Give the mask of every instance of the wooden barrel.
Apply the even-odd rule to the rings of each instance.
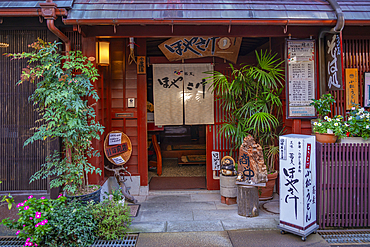
[[[225,176],[221,174],[220,177],[220,192],[221,196],[225,197],[229,197],[232,198],[237,197],[237,185],[235,184],[237,176]]]
[[[255,186],[251,186],[239,185],[237,186],[238,190],[237,195],[238,213],[239,215],[249,217],[254,217],[259,215],[259,208],[258,188]]]

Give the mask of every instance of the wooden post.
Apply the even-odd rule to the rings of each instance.
[[[251,217],[255,217],[259,215],[259,205],[258,188],[255,186],[238,185],[238,193],[237,198],[238,210],[238,214],[242,216]]]

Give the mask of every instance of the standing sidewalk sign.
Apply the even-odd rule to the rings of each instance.
[[[315,40],[287,40],[286,46],[287,52],[286,62],[287,102],[288,100],[287,109],[287,114],[288,118],[314,118],[316,115],[314,107],[309,105],[315,97],[315,49]]]
[[[315,136],[291,134],[280,137],[279,141],[280,159],[280,222],[278,226],[282,233],[286,232],[290,232],[297,235],[302,236],[302,240],[306,240],[307,236],[318,229],[319,227],[316,223],[316,163],[315,155],[316,147]]]

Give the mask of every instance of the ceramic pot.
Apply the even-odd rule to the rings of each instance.
[[[68,195],[66,196],[69,202],[70,201],[75,200],[81,202],[83,204],[85,204],[90,201],[94,201],[96,203],[100,203],[100,196],[102,187],[99,188],[99,189],[94,192],[93,192],[89,194],[77,196],[70,196]]]
[[[267,184],[266,182],[266,187],[258,187],[259,196],[259,200],[262,201],[269,200],[273,198],[273,192],[276,180],[278,176],[278,172],[274,172],[276,173],[269,174],[267,175],[268,179]]]
[[[315,134],[316,138],[316,142],[317,141],[321,143],[335,143],[337,139],[337,138],[338,137],[333,134],[321,133],[321,134],[316,132]]]

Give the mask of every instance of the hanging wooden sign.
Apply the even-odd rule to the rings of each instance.
[[[146,74],[146,57],[144,56],[137,56],[137,74]]]
[[[326,69],[326,82],[328,90],[343,90],[342,83],[342,60],[341,56],[342,54],[341,49],[340,34],[327,34],[325,37],[325,47],[326,53],[325,57]]]
[[[238,56],[242,39],[242,37],[174,37],[164,42],[158,46],[163,53],[169,61],[175,61],[184,59],[188,59],[205,57],[214,56],[222,58],[232,62],[236,64]]]
[[[128,151],[128,147],[127,143],[123,143],[118,145],[112,146],[107,146],[106,149],[107,156],[109,157],[123,153],[127,151]]]
[[[350,110],[354,105],[355,104],[359,104],[359,99],[358,80],[358,69],[356,68],[348,68],[350,69],[345,69],[346,81],[346,110]]]

